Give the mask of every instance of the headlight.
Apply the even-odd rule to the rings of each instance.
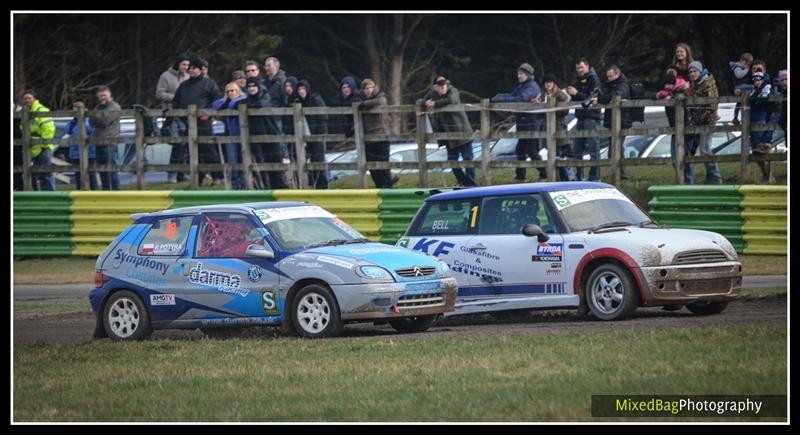
[[[394,279],[390,273],[385,269],[381,267],[377,266],[372,266],[368,265],[366,266],[359,266],[356,270],[356,274],[362,277],[367,279],[374,280],[387,281],[394,282]]]
[[[439,265],[439,273],[441,278],[453,277],[451,270],[449,266],[446,262],[440,260]]]

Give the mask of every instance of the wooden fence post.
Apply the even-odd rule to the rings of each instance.
[[[199,189],[198,158],[198,146],[197,139],[198,135],[197,120],[197,105],[190,105],[188,108],[189,113],[187,118],[188,130],[189,166],[190,164],[190,185],[192,189]]]
[[[490,109],[490,99],[481,99],[481,106],[480,118],[481,130],[481,156],[482,182],[483,186],[487,186],[491,185],[490,148],[491,125],[490,118],[491,114]]]
[[[425,119],[425,112],[418,112],[416,119],[416,138],[418,147],[417,151],[418,157],[418,162],[419,182],[418,187],[424,188],[428,187],[427,166],[427,157]]]
[[[33,190],[32,174],[31,170],[32,158],[32,151],[30,125],[31,118],[29,108],[24,106],[22,113],[21,125],[23,126],[23,138],[22,153],[23,157],[22,161],[23,181],[23,188],[25,191],[29,191]]]
[[[144,165],[145,156],[144,155],[145,150],[144,143],[144,114],[140,111],[135,112],[135,149],[137,162],[136,167],[137,185],[137,189],[141,190],[145,190]]]
[[[741,132],[740,177],[740,183],[744,184],[749,177],[749,160],[751,136],[751,110],[749,103],[748,96],[742,94],[741,99]]]
[[[673,156],[675,162],[675,176],[676,184],[682,185],[685,184],[685,143],[685,137],[684,133],[685,123],[685,110],[686,102],[683,95],[678,95],[675,101],[675,136],[675,156]]]
[[[241,141],[241,152],[245,187],[248,191],[253,189],[253,176],[251,168],[252,161],[252,157],[250,145],[249,124],[249,119],[247,113],[247,106],[244,104],[237,106],[239,111],[239,122]]]
[[[86,111],[85,107],[80,107],[77,114],[78,139],[79,161],[79,173],[78,175],[81,182],[81,190],[87,191],[91,189],[88,170],[88,159],[87,134],[85,121],[86,115]]]
[[[621,128],[621,96],[615,96],[611,103],[612,116],[611,120],[612,124],[611,149],[610,158],[612,177],[612,185],[619,186],[621,180],[620,173],[620,163],[622,147],[620,132]]]
[[[556,114],[553,110],[546,112],[546,145],[548,153],[547,164],[546,166],[548,175],[547,177],[548,181],[552,182],[556,181],[556,168],[555,164],[556,158],[556,140],[555,136],[556,130]],[[556,104],[556,98],[554,97],[549,99],[548,104],[548,109],[553,109]],[[538,149],[536,151],[538,154]]]
[[[302,110],[302,105],[296,102],[293,106],[293,118],[295,134],[296,160],[296,170],[299,189],[305,189],[308,187],[307,182],[307,177],[305,169],[306,157],[304,138],[304,116]]]
[[[354,121],[354,138],[356,145],[358,176],[358,187],[362,189],[366,187],[365,179],[366,171],[366,161],[363,118],[360,109],[360,103],[355,103],[352,105]]]

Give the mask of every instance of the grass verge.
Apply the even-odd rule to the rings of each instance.
[[[605,331],[506,337],[462,337],[443,339],[349,339],[305,340],[286,338],[271,340],[251,339],[117,343],[103,341],[74,345],[23,345],[14,347],[14,421],[305,421],[590,421],[591,394],[787,394],[787,333],[784,325],[747,326]]]

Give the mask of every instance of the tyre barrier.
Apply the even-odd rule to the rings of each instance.
[[[336,190],[194,191],[126,191],[14,192],[13,211],[14,215],[13,244],[14,256],[97,256],[132,220],[130,215],[167,209],[212,204],[283,201],[308,201],[320,206],[338,216],[372,241],[394,244],[404,232],[420,205],[429,194],[428,190],[412,189],[367,189],[361,190],[342,189]]]
[[[651,186],[648,190],[654,197],[649,203],[651,216],[660,224],[672,228],[683,228],[707,230],[719,233],[728,239],[740,254],[785,255],[787,251],[787,186],[742,185],[724,186],[693,186],[671,185],[669,186]]]

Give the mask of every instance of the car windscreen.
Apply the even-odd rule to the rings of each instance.
[[[266,224],[267,229],[281,247],[286,250],[293,250],[304,249],[316,246],[321,246],[332,243],[336,244],[365,239],[361,234],[338,218],[320,217],[299,218],[276,220]]]
[[[565,222],[571,231],[583,231],[608,224],[617,223],[626,223],[634,225],[650,221],[650,217],[629,199],[615,188],[606,189],[588,189],[551,192],[550,195],[558,210],[563,217]]]

